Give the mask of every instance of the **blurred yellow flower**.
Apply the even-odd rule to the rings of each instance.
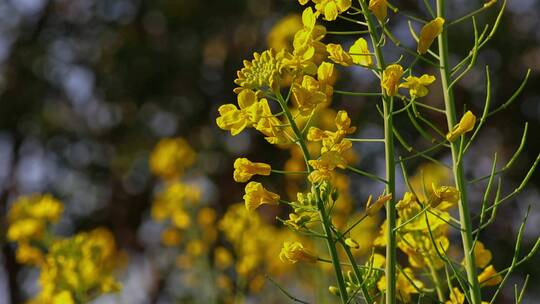
[[[302,19],[299,15],[295,14],[291,14],[286,16],[281,19],[274,25],[270,31],[267,36],[267,43],[270,48],[275,50],[279,52],[284,49],[288,50],[292,50],[292,42],[296,33],[303,28]]]
[[[88,232],[79,233],[72,237],[54,241],[45,258],[45,262],[39,266],[41,270],[39,280],[41,290],[33,300],[37,303],[70,303],[69,301],[81,301],[82,298],[74,298],[77,296],[89,300],[101,293],[106,293],[119,290],[120,285],[114,277],[114,272],[125,263],[126,255],[121,252],[117,251],[113,236],[107,229],[99,228]]]
[[[183,174],[184,170],[194,163],[196,156],[195,152],[184,138],[167,138],[159,141],[150,156],[150,168],[153,173],[165,179],[169,179],[176,178]]]
[[[424,286],[423,282],[415,278],[414,273],[412,269],[407,267],[403,269],[397,273],[396,288],[399,292],[397,293],[400,300],[406,303],[411,303],[411,294],[417,294],[418,290],[422,290]],[[377,284],[377,288],[381,291],[386,291],[386,282],[385,275],[383,275]]]
[[[64,290],[53,296],[52,304],[74,304],[76,303],[72,295],[69,291],[65,290]]]
[[[438,17],[424,25],[421,30],[418,43],[417,52],[420,54],[425,54],[433,42],[442,32],[445,21],[442,17]]]
[[[498,274],[493,265],[488,265],[478,276],[478,280],[482,287],[483,286],[495,286],[499,284],[502,280],[502,275]]]
[[[197,221],[199,225],[203,227],[211,225],[214,223],[217,217],[216,211],[214,208],[208,207],[202,207],[198,212],[197,217]]]
[[[34,247],[27,243],[19,243],[16,253],[16,261],[22,264],[27,264],[37,266],[43,263],[44,258],[43,252],[38,248]]]
[[[465,297],[463,293],[456,287],[454,287],[451,292],[450,295],[450,300],[445,303],[446,304],[463,304],[465,299]]]
[[[28,218],[24,219],[18,220],[9,226],[7,233],[8,240],[13,241],[24,241],[34,239],[41,239],[43,235],[45,227],[44,222],[38,219],[32,218]]]
[[[229,250],[221,246],[218,246],[214,251],[214,264],[220,269],[225,269],[229,267],[233,264],[233,257]]]
[[[481,268],[483,268],[490,264],[492,258],[492,254],[490,250],[486,249],[483,243],[479,241],[478,240],[475,244],[474,251],[475,263],[476,267]]]
[[[181,243],[181,235],[179,230],[175,228],[166,228],[161,234],[161,241],[163,245],[171,247],[176,246]]]

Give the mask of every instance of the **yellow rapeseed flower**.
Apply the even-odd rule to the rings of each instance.
[[[493,265],[490,265],[484,269],[478,276],[478,280],[482,287],[483,286],[495,286],[499,284],[502,280],[502,275],[498,274]]]
[[[388,9],[388,4],[387,0],[370,0],[368,9],[375,15],[380,22],[384,22],[386,18],[387,13]]]
[[[175,217],[178,212],[185,212],[184,210],[185,206],[197,204],[200,200],[201,194],[199,188],[192,185],[189,185],[179,181],[175,181],[166,185],[164,189],[157,194],[152,206],[151,214],[153,219],[160,221]]]
[[[120,284],[116,280],[113,273],[125,263],[125,254],[117,251],[113,235],[107,230],[99,228],[88,232],[83,232],[69,238],[57,240],[51,245],[42,265],[40,265],[40,273],[39,282],[41,290],[33,300],[36,303],[70,303],[70,296],[79,295],[89,300],[101,293],[106,293],[119,290]]]
[[[394,64],[387,66],[383,72],[382,81],[382,86],[388,96],[395,96],[397,93],[400,80],[404,72],[402,66],[398,64]]]
[[[18,220],[9,226],[7,233],[7,239],[14,242],[27,241],[33,239],[40,239],[43,235],[45,229],[45,225],[43,221],[38,219],[32,218],[26,218],[24,219]]]
[[[237,135],[247,127],[250,127],[257,123],[262,111],[260,101],[259,103],[255,92],[251,90],[242,90],[238,95],[238,101],[239,109],[233,104],[226,104],[219,107],[218,111],[220,115],[216,120],[217,125],[224,130],[230,130],[232,136]]]
[[[455,286],[452,290],[451,294],[450,292],[449,300],[444,303],[446,304],[464,304],[465,298],[464,294],[456,287]],[[481,304],[488,304],[488,302],[482,301]]]
[[[326,102],[329,102],[333,94],[333,85],[336,80],[336,74],[334,71],[334,64],[328,62],[324,62],[320,64],[317,70],[317,80],[319,84],[320,91],[324,92],[326,95]]]
[[[255,182],[249,182],[245,188],[245,194],[243,197],[245,205],[248,211],[252,211],[256,209],[263,204],[277,204],[280,198],[279,195],[269,191],[264,188],[261,183]]]
[[[35,194],[31,195],[20,196],[12,205],[8,214],[8,222],[12,223],[23,218],[33,218],[41,221],[45,221],[54,223],[58,221],[64,209],[64,207],[62,203],[54,198],[49,194]]]
[[[464,303],[465,297],[463,293],[456,287],[454,287],[451,292],[450,295],[449,300],[444,304],[462,304]]]
[[[271,166],[267,164],[263,163],[254,163],[250,161],[246,158],[237,158],[234,163],[234,172],[233,177],[236,182],[246,182],[254,175],[263,175],[268,176],[271,172]]]
[[[283,123],[277,118],[273,115],[266,99],[262,98],[259,102],[259,114],[256,118],[255,129],[264,134],[267,141],[272,144],[284,144],[289,143],[289,138],[284,128],[282,127]]]
[[[479,268],[483,268],[490,264],[492,258],[492,254],[490,250],[486,248],[485,247],[483,243],[479,241],[478,240],[475,244],[474,250],[475,266]]]
[[[460,194],[457,188],[450,186],[446,186],[436,187],[434,183],[432,183],[432,195],[429,202],[431,206],[440,210],[446,210],[455,205],[456,205],[460,198]]]
[[[76,303],[72,295],[69,291],[65,290],[64,290],[54,295],[54,296],[52,300],[52,304],[74,304]]]
[[[282,58],[283,54],[277,53],[272,49],[269,50],[266,50],[260,54],[256,52],[253,54],[254,59],[250,61],[244,60],[244,66],[241,70],[237,72],[237,78],[234,82],[241,87],[234,90],[237,94],[243,90],[241,89],[262,90],[267,88],[276,89],[278,88],[281,69],[282,67]]]
[[[476,121],[476,117],[471,111],[467,111],[463,116],[458,124],[456,124],[450,132],[446,135],[446,139],[451,142],[452,142],[465,133],[472,131],[475,125]]]
[[[368,9],[375,15],[380,22],[384,22],[387,16],[387,9],[388,3],[387,5],[387,0],[370,0]]]
[[[270,48],[280,51],[284,49],[291,50],[292,48],[292,42],[296,33],[303,28],[302,19],[299,15],[295,14],[291,14],[286,16],[281,19],[274,25],[270,31],[267,36],[267,43]]]
[[[427,95],[429,91],[427,87],[435,81],[435,76],[425,74],[420,77],[410,76],[406,77],[404,82],[399,85],[400,88],[405,88],[409,89],[409,93],[412,98],[423,97]]]
[[[295,76],[299,72],[311,75],[315,74],[316,67],[326,56],[326,46],[319,40],[323,39],[326,34],[326,28],[321,25],[317,25],[316,22],[319,12],[313,12],[312,7],[307,7],[302,14],[302,20],[303,28],[296,32],[293,41],[293,54],[291,55],[286,52],[284,54],[283,62],[283,67],[290,71],[292,69]]]
[[[44,255],[42,251],[38,248],[34,247],[27,243],[19,243],[16,253],[16,259],[18,263],[33,265],[37,266],[44,262]]]
[[[315,7],[318,12],[323,15],[326,20],[331,21],[335,20],[339,14],[347,10],[351,7],[351,0],[312,0],[313,3],[315,3]],[[299,0],[299,4],[303,5],[307,4],[310,0]]]
[[[339,111],[336,115],[334,121],[337,130],[333,132],[332,131],[324,130],[324,131],[320,129],[315,127],[311,127],[308,132],[307,139],[310,141],[322,141],[323,145],[321,149],[321,154],[329,151],[335,151],[341,154],[348,150],[352,147],[352,143],[348,140],[344,139],[345,135],[354,133],[356,131],[356,127],[351,127],[351,120],[346,111]]]
[[[176,246],[181,243],[181,235],[179,230],[171,227],[164,230],[161,234],[161,241],[163,245],[171,247]]]
[[[309,160],[308,162],[315,170],[308,175],[309,180],[313,183],[319,183],[323,181],[328,181],[332,176],[333,170],[337,167],[344,169],[346,168],[346,161],[340,153],[336,151],[329,151],[322,154],[320,158],[316,160]]]
[[[365,66],[369,66],[373,65],[372,56],[368,47],[367,42],[364,38],[358,38],[354,43],[349,49],[349,53],[352,58],[352,61],[356,64],[362,65]]]
[[[435,39],[442,33],[443,27],[445,21],[442,17],[437,17],[423,26],[420,33],[417,50],[418,54],[425,54]]]
[[[326,96],[325,92],[321,91],[320,85],[316,79],[308,75],[304,75],[303,79],[301,84],[294,84],[292,87],[293,100],[297,106],[299,111],[301,115],[306,116],[310,115],[317,106],[326,102]]]
[[[330,43],[326,45],[326,50],[329,54],[328,58],[336,63],[341,65],[344,66],[350,66],[353,64],[353,60],[350,54],[344,51],[341,45],[337,44]]]
[[[392,199],[392,194],[385,194],[387,195],[382,195],[378,197],[376,201],[373,203],[371,202],[372,198],[372,196],[370,195],[366,204],[366,213],[371,217],[375,215],[384,205],[387,202]]]
[[[299,262],[312,263],[316,263],[318,258],[317,256],[306,249],[304,247],[300,242],[284,242],[279,257],[282,262],[296,263]]]
[[[160,140],[153,150],[150,156],[150,168],[153,173],[163,178],[168,179],[175,178],[183,174],[184,170],[194,163],[196,156],[195,152],[184,138],[166,138],[161,140]]]
[[[415,294],[418,293],[418,289],[422,290],[424,286],[423,282],[415,278],[413,270],[407,267],[402,270],[398,272],[397,276],[396,285],[396,289],[399,290],[398,295],[400,300],[406,303],[411,303],[411,294]],[[386,282],[385,275],[383,275],[377,284],[377,288],[381,291],[386,291]]]
[[[229,250],[225,248],[220,246],[221,247],[217,247],[214,251],[214,262],[215,266],[219,269],[225,269],[229,267],[233,264],[233,257]]]

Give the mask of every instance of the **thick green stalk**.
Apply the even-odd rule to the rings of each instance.
[[[348,296],[344,279],[336,247],[336,243],[333,236],[330,219],[325,209],[324,202],[318,193],[316,193],[317,203],[319,214],[325,233],[326,239],[332,262],[335,271],[338,287],[340,291],[340,296],[342,304],[346,304],[348,301]],[[287,106],[285,101],[279,92],[276,93],[280,105],[295,135],[304,157],[308,173],[314,171],[308,162],[311,158],[304,139],[301,132]],[[318,192],[318,188],[317,186],[316,192]]]
[[[481,296],[479,283],[477,277],[475,262],[472,252],[473,245],[472,228],[465,177],[464,172],[461,155],[463,152],[460,148],[459,140],[451,143],[451,148],[453,164],[452,165],[456,186],[460,193],[459,210],[463,250],[465,258],[465,266],[467,274],[467,279],[470,287],[469,292],[472,304],[481,304]],[[457,122],[456,111],[453,89],[449,88],[450,80],[450,68],[448,60],[447,27],[445,26],[438,38],[440,69],[440,75],[447,119],[448,129],[451,130]],[[437,0],[437,16],[445,19],[445,5],[444,0]]]
[[[395,197],[395,167],[393,121],[393,99],[385,94],[381,85],[382,100],[383,104],[385,157],[386,163],[386,193],[392,194],[391,200],[386,203],[386,221],[387,225],[386,234],[386,267],[385,271],[386,283],[386,304],[392,304],[396,303],[396,238],[395,230],[396,222]],[[376,32],[376,27],[373,18],[369,12],[366,0],[358,0],[367,23],[377,63],[377,70],[382,71],[386,68],[381,48],[378,46],[379,38]]]

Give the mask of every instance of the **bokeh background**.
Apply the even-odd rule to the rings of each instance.
[[[234,101],[233,80],[244,59],[251,58],[253,51],[267,48],[267,34],[279,19],[302,10],[296,0],[1,0],[0,5],[0,218],[4,219],[10,203],[17,195],[49,191],[66,203],[66,213],[57,229],[64,234],[104,225],[112,230],[119,245],[130,253],[130,262],[123,281],[122,303],[173,303],[170,288],[151,262],[159,245],[155,239],[156,224],[151,221],[149,213],[155,182],[148,169],[148,155],[160,137],[184,136],[199,154],[193,177],[204,190],[205,203],[223,212],[229,204],[241,201],[243,186],[232,181],[232,163],[239,155],[248,155],[272,164],[282,164],[288,155],[269,147],[260,136],[246,132],[234,138],[215,126],[218,105]],[[528,120],[530,135],[516,166],[505,174],[504,191],[512,191],[540,150],[540,77],[540,2],[535,0],[509,0],[499,32],[479,56],[477,66],[456,88],[459,101],[481,112],[485,94],[485,64],[490,66],[494,106],[503,103],[519,85],[528,67],[532,69],[530,81],[518,99],[505,112],[492,116],[467,160],[471,178],[489,173],[493,152],[507,160],[519,143],[524,124]],[[494,253],[494,264],[502,268],[510,261],[516,230],[528,205],[533,205],[524,242],[527,249],[540,232],[540,174],[535,174],[526,190],[500,210],[500,218],[482,234],[483,240]],[[18,303],[35,290],[36,273],[19,267],[15,262],[13,246],[2,241],[0,273],[0,303]],[[335,96],[334,107],[348,109],[363,136],[382,134],[372,99]],[[540,257],[536,257],[518,270],[509,283],[500,304],[512,300],[513,284],[521,282],[526,272],[532,274],[531,287],[540,285]],[[373,87],[373,78],[360,69],[342,73],[335,88],[358,90]],[[456,28],[449,40],[454,57],[465,55],[472,44],[472,31],[469,23]],[[358,150],[363,168],[383,173],[382,147],[360,145]],[[481,5],[481,1],[455,0],[450,2],[449,12],[457,17]],[[391,23],[396,36],[406,44],[413,45],[406,23]],[[363,179],[352,193],[359,198],[378,191]],[[421,1],[401,0],[395,3],[413,12]],[[530,288],[525,303],[536,303],[533,297],[540,295],[538,288]],[[496,10],[482,14],[479,22],[493,22]],[[443,99],[433,93],[427,100],[439,106]],[[331,29],[350,28],[350,24],[338,20]],[[403,131],[411,143],[417,140],[413,131]],[[395,50],[388,50],[388,56],[398,59]],[[429,117],[444,126],[440,116]],[[444,153],[436,156],[443,160],[449,158]]]

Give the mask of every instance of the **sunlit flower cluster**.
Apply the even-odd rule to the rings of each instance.
[[[399,10],[398,5],[384,0],[361,0],[356,3],[346,0],[298,0],[303,7],[302,17],[286,16],[269,33],[269,49],[254,53],[252,59],[244,61],[235,81],[238,103],[221,105],[218,109],[217,126],[235,136],[252,128],[262,134],[268,143],[289,151],[290,157],[282,167],[263,159],[237,157],[232,167],[234,181],[244,184],[244,209],[238,204],[230,208],[220,222],[220,229],[232,245],[230,255],[223,249],[216,250],[216,260],[231,267],[236,257],[235,271],[245,278],[253,277],[255,271],[274,264],[266,255],[269,251],[285,264],[303,268],[316,267],[335,275],[327,290],[345,303],[362,300],[366,303],[408,303],[425,298],[437,299],[439,303],[482,303],[483,288],[502,285],[505,280],[491,263],[492,254],[477,237],[492,219],[485,220],[486,202],[495,173],[495,164],[481,210],[479,228],[473,229],[466,178],[463,168],[463,157],[489,113],[489,101],[478,125],[473,111],[465,111],[459,122],[452,88],[474,65],[478,49],[491,36],[478,32],[475,18],[475,46],[463,61],[451,68],[448,57],[447,27],[473,17],[494,4],[488,4],[468,15],[447,24],[441,2],[437,1],[436,14],[430,3],[423,1],[430,15],[427,19]],[[358,121],[345,100],[338,104],[333,101],[339,95],[362,98],[367,104],[374,96],[380,103],[376,107],[382,121],[383,138],[356,138]],[[352,145],[358,142],[384,145],[385,176],[357,168],[362,149]],[[348,67],[355,76],[358,70],[368,71],[378,88],[373,92],[352,92],[336,88],[337,75]],[[384,190],[360,189],[368,198],[363,211],[352,194],[350,173],[384,184]],[[417,43],[413,50],[394,35],[389,19],[401,14],[408,19],[410,35]],[[408,142],[409,130],[402,131],[403,120],[393,124],[397,116],[406,116],[408,123],[429,143],[426,150]],[[435,96],[429,96],[437,79],[433,72],[439,72],[444,109],[428,103]],[[439,121],[431,120],[425,110],[446,116],[447,129],[441,129]],[[355,24],[354,31],[340,31],[331,21],[338,20]],[[448,147],[452,159],[450,166],[433,153]],[[385,59],[387,44],[393,44],[401,53],[392,60]],[[263,218],[269,214],[275,216],[280,228],[269,225]],[[415,175],[409,176],[407,170],[418,165],[417,159],[425,159]],[[403,186],[396,176],[396,168],[401,166]],[[279,289],[292,300],[300,301],[278,285]],[[283,176],[284,189],[279,188],[278,176]],[[461,243],[453,241],[457,234],[461,234]],[[332,35],[351,39],[328,39]],[[384,209],[386,220],[378,220]],[[490,208],[494,218],[497,205]],[[412,23],[419,23],[419,34]],[[283,239],[284,228],[290,235]],[[282,246],[275,252],[278,241]]]

